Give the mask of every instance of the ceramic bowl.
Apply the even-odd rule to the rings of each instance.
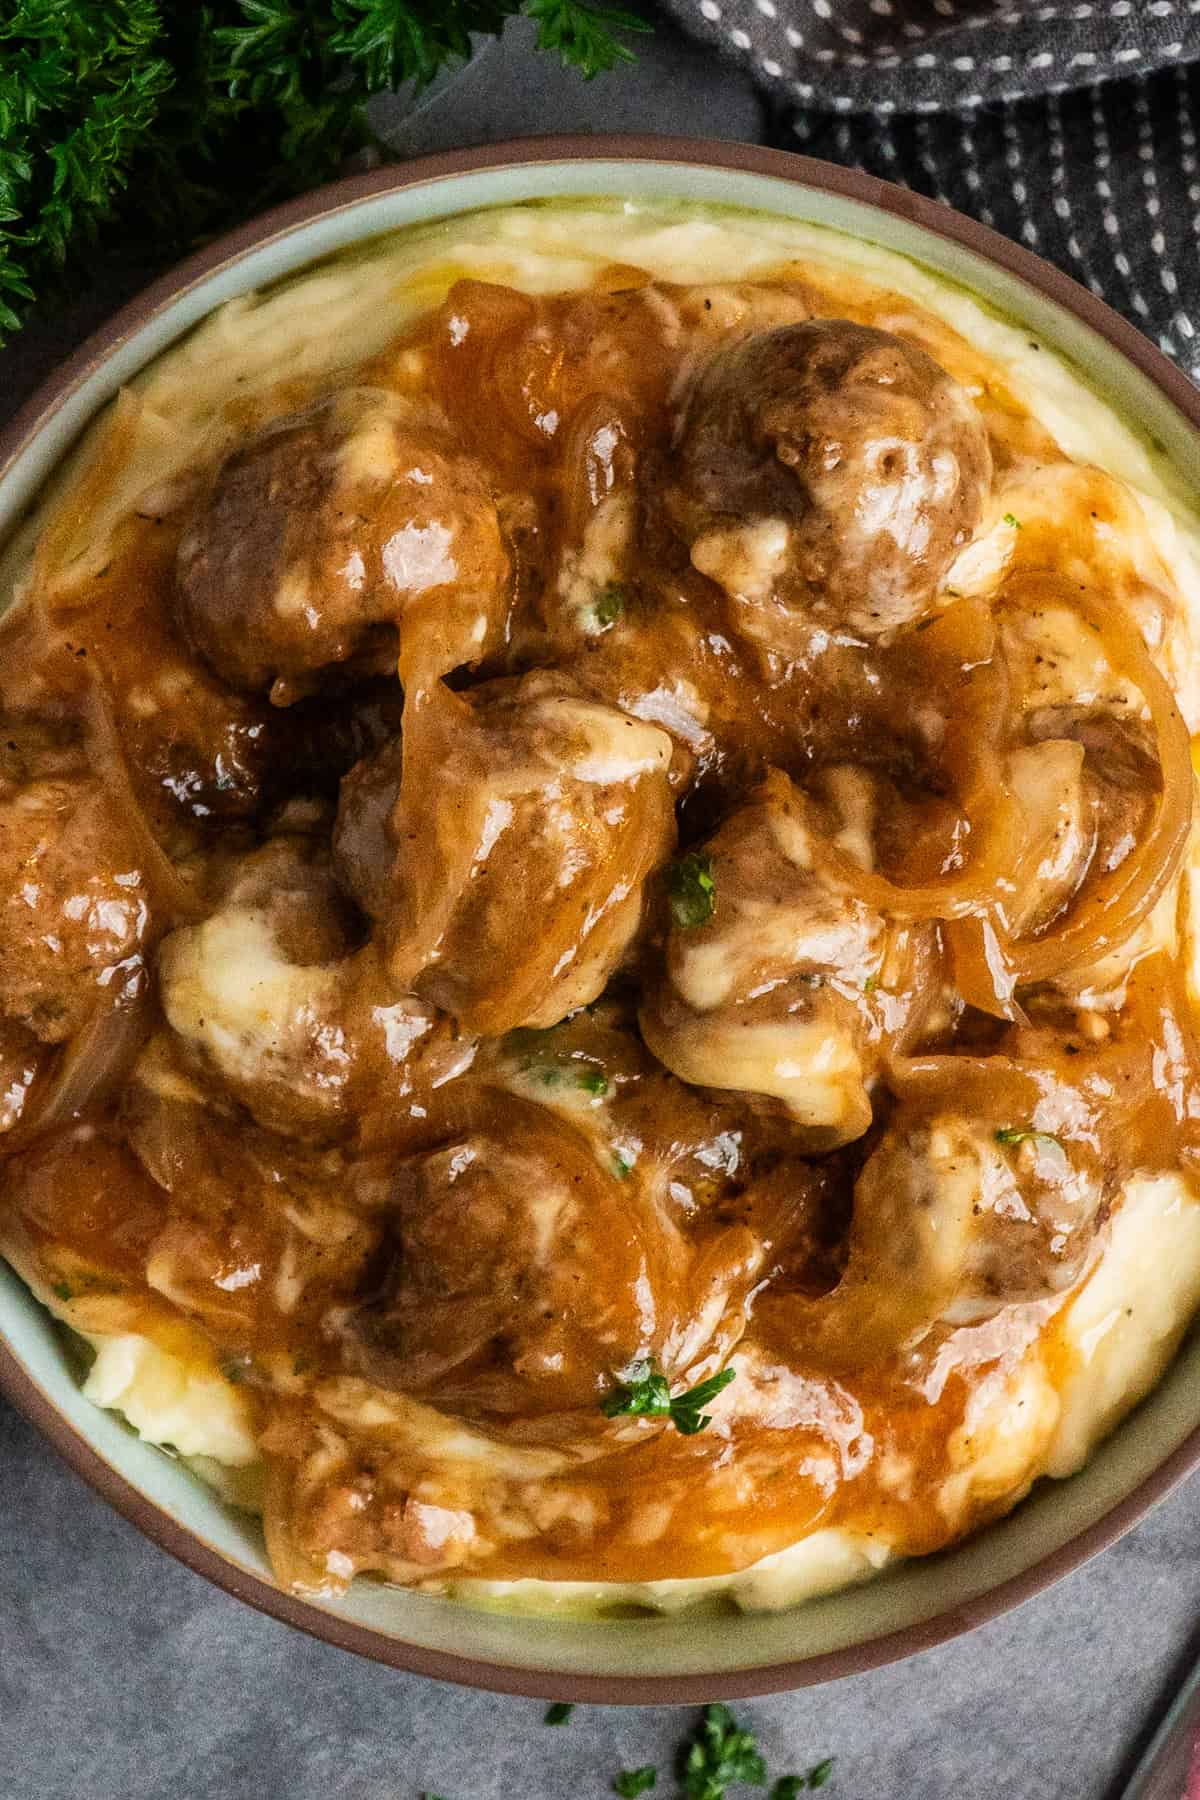
[[[259,1532],[175,1463],[81,1396],[61,1334],[13,1273],[0,1266],[0,1386],[77,1472],[153,1540],[232,1594],[318,1637],[400,1668],[502,1691],[591,1701],[641,1703],[738,1697],[786,1689],[856,1672],[931,1646],[1015,1606],[1115,1540],[1200,1461],[1200,1334],[1189,1337],[1163,1381],[1072,1480],[1042,1483],[1009,1517],[954,1550],[897,1566],[869,1583],[782,1613],[590,1620],[503,1615],[360,1580],[341,1600],[301,1600],[274,1586]],[[837,228],[911,256],[1023,324],[1077,365],[1118,409],[1159,440],[1183,474],[1200,469],[1200,394],[1134,329],[1059,272],[970,220],[874,178],[786,154],[726,144],[658,139],[543,139],[436,157],[342,181],[260,218],[195,256],[126,307],[45,384],[0,439],[0,541],[85,425],[121,385],[217,305],[364,238],[410,224],[531,198],[613,195],[725,202]]]

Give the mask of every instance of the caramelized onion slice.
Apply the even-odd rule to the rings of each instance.
[[[902,653],[915,664],[917,679],[926,668],[931,684],[939,671],[942,685],[958,688],[962,700],[944,727],[943,758],[967,828],[965,868],[920,886],[898,883],[863,867],[840,848],[814,834],[814,858],[832,877],[859,900],[895,919],[947,921],[978,913],[1004,897],[1021,842],[1024,815],[1003,778],[1004,735],[1009,713],[1008,673],[998,647],[994,620],[986,601],[967,598],[927,625],[905,634]]]
[[[296,1540],[295,1523],[301,1488],[315,1484],[336,1456],[326,1447],[310,1459],[309,1481],[305,1483],[300,1469],[289,1459],[273,1456],[269,1458],[263,1513],[263,1528],[267,1552],[277,1583],[284,1592],[313,1597],[329,1597],[344,1591],[349,1584],[349,1575],[336,1573],[312,1555],[302,1550]]]
[[[1114,670],[1130,679],[1142,695],[1149,712],[1162,774],[1162,790],[1145,838],[1115,870],[1086,885],[1082,896],[1041,935],[1007,947],[1008,974],[1021,985],[1041,982],[1100,959],[1127,941],[1150,913],[1180,867],[1192,819],[1193,783],[1189,733],[1168,683],[1156,665],[1138,627],[1090,586],[1066,586],[1048,575],[1023,576],[1002,593],[1001,603],[1026,607],[1061,603],[1072,605],[1099,636]]]
[[[0,1156],[23,1150],[34,1139],[98,1111],[116,1095],[130,1073],[149,1031],[151,1012],[149,983],[144,965],[132,974],[122,1000],[115,1005],[102,1002],[38,1082],[25,1115],[14,1129],[0,1140]]]
[[[121,388],[112,405],[110,416],[81,470],[74,472],[37,544],[32,571],[32,592],[35,602],[52,614],[60,601],[72,604],[79,583],[97,570],[108,555],[113,529],[119,518],[119,484],[132,458],[143,410],[140,398],[129,388]]]
[[[156,838],[134,789],[109,697],[99,678],[93,675],[84,700],[84,720],[89,756],[93,769],[103,780],[107,797],[119,815],[143,863],[145,879],[154,903],[154,930],[160,933],[171,925],[199,917],[198,901]]]

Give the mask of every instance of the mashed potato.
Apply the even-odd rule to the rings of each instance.
[[[1153,646],[1193,731],[1200,726],[1200,528],[1180,476],[1068,364],[1026,332],[904,258],[814,227],[706,207],[591,203],[507,208],[398,234],[224,306],[139,376],[113,414],[96,422],[72,464],[0,560],[0,594],[24,590],[31,547],[69,479],[110,429],[132,432],[132,449],[87,516],[54,521],[54,551],[64,581],[84,583],[103,566],[119,519],[166,504],[192,464],[245,425],[247,409],[284,378],[300,385],[319,382],[384,350],[402,323],[438,303],[459,278],[496,281],[535,295],[581,286],[617,260],[670,282],[736,283],[791,265],[829,281],[863,282],[889,291],[888,322],[901,332],[927,314],[943,321],[991,364],[1067,456],[1103,470],[1121,484],[1121,547],[1134,564],[1173,587],[1183,606]],[[1039,1477],[1070,1475],[1161,1374],[1200,1302],[1200,1206],[1181,1176],[1154,1175],[1128,1181],[1098,1256],[1063,1308],[1055,1334],[1032,1334],[1023,1359],[975,1389],[936,1501],[947,1523],[1009,1508]],[[258,1455],[244,1399],[209,1359],[188,1360],[135,1333],[95,1330],[77,1300],[43,1295],[58,1314],[88,1336],[97,1353],[83,1392],[98,1405],[116,1410],[149,1442],[169,1446],[210,1478],[226,1470],[226,1492],[250,1499]],[[897,1553],[885,1526],[821,1528],[735,1574],[630,1582],[453,1579],[445,1586],[459,1598],[519,1611],[588,1611],[629,1604],[670,1612],[724,1595],[746,1609],[776,1609],[869,1577]],[[1053,520],[1063,493],[1042,471],[1019,466],[999,472],[983,522],[950,574],[959,593],[989,594],[1012,554],[1014,530]],[[608,538],[628,527],[613,515],[568,571],[570,592],[583,606],[612,559]],[[1187,902],[1189,942],[1200,942],[1194,923],[1200,852],[1194,848]],[[237,979],[251,984],[256,951],[240,948]],[[1086,670],[1061,671],[1064,693],[1086,686]],[[916,1477],[899,1463],[893,1473],[897,1493]],[[753,1405],[748,1381],[729,1405]],[[491,1454],[480,1437],[472,1454]]]

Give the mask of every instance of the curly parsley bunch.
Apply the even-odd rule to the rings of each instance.
[[[0,7],[0,339],[17,329],[41,295],[71,288],[107,225],[119,229],[122,245],[143,244],[170,256],[267,205],[325,180],[369,136],[362,111],[368,96],[410,80],[425,85],[442,67],[470,56],[472,34],[497,34],[516,13],[536,21],[538,44],[589,78],[632,56],[623,35],[646,27],[633,15],[585,0],[130,0],[4,0]]]

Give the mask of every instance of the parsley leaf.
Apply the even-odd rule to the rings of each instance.
[[[622,1180],[627,1179],[632,1172],[634,1164],[619,1152],[614,1151],[612,1157],[612,1171],[617,1178]]]
[[[994,1136],[996,1143],[1005,1149],[1015,1147],[1025,1142],[1031,1142],[1042,1148],[1052,1147],[1062,1155],[1066,1155],[1060,1139],[1054,1135],[1028,1127],[1011,1126],[995,1129]]]
[[[703,1413],[702,1408],[712,1400],[736,1378],[736,1370],[730,1367],[715,1374],[684,1394],[672,1400],[670,1410],[672,1422],[683,1435],[693,1435],[704,1429],[711,1421],[711,1416]]]
[[[574,1704],[558,1702],[550,1704],[544,1716],[544,1723],[549,1726],[562,1726],[568,1722],[574,1710]]]
[[[608,1093],[609,1083],[603,1068],[594,1061],[571,1052],[564,1042],[560,1025],[543,1029],[517,1028],[507,1034],[504,1041],[506,1051],[516,1061],[520,1071],[548,1089],[568,1082],[597,1097]]]
[[[689,929],[706,924],[713,916],[716,909],[716,899],[711,857],[693,853],[685,856],[671,868],[669,882],[669,900],[673,919],[680,928]]]
[[[1003,523],[1013,529],[1018,530],[1022,529],[1021,523],[1012,512],[1008,512],[1003,517]]]
[[[703,1413],[703,1407],[735,1379],[736,1371],[732,1366],[717,1373],[680,1395],[672,1397],[667,1379],[648,1359],[633,1364],[626,1372],[626,1379],[601,1401],[601,1411],[606,1416],[667,1417],[682,1435],[694,1435],[711,1423],[711,1416]]]
[[[600,1409],[605,1417],[632,1416],[649,1417],[669,1415],[671,1403],[669,1385],[665,1376],[654,1368],[652,1363],[647,1360],[632,1364],[626,1371],[627,1379],[602,1400]]]
[[[52,1291],[61,1301],[69,1301],[73,1296],[73,1290],[69,1284],[65,1282],[60,1282],[53,1285]]]
[[[652,1765],[645,1765],[636,1769],[624,1770],[615,1777],[612,1784],[613,1791],[624,1800],[637,1800],[637,1797],[654,1788],[657,1783],[657,1769]]]
[[[741,1728],[728,1707],[720,1703],[706,1706],[700,1726],[683,1749],[680,1771],[684,1792],[689,1800],[725,1800],[727,1787],[739,1783],[760,1786],[766,1783],[766,1766],[752,1733]]]
[[[827,1758],[803,1775],[789,1775],[778,1779],[772,1787],[770,1800],[796,1800],[802,1792],[818,1790],[827,1784],[832,1774],[833,1758]]]
[[[617,584],[609,584],[598,592],[591,606],[591,617],[598,630],[609,630],[626,609],[626,591]]]
[[[526,0],[522,12],[538,23],[537,47],[544,50],[557,50],[564,61],[577,67],[586,80],[611,69],[619,62],[633,62],[634,56],[617,33],[645,33],[652,28],[642,18],[623,10],[582,4],[580,0]]]

